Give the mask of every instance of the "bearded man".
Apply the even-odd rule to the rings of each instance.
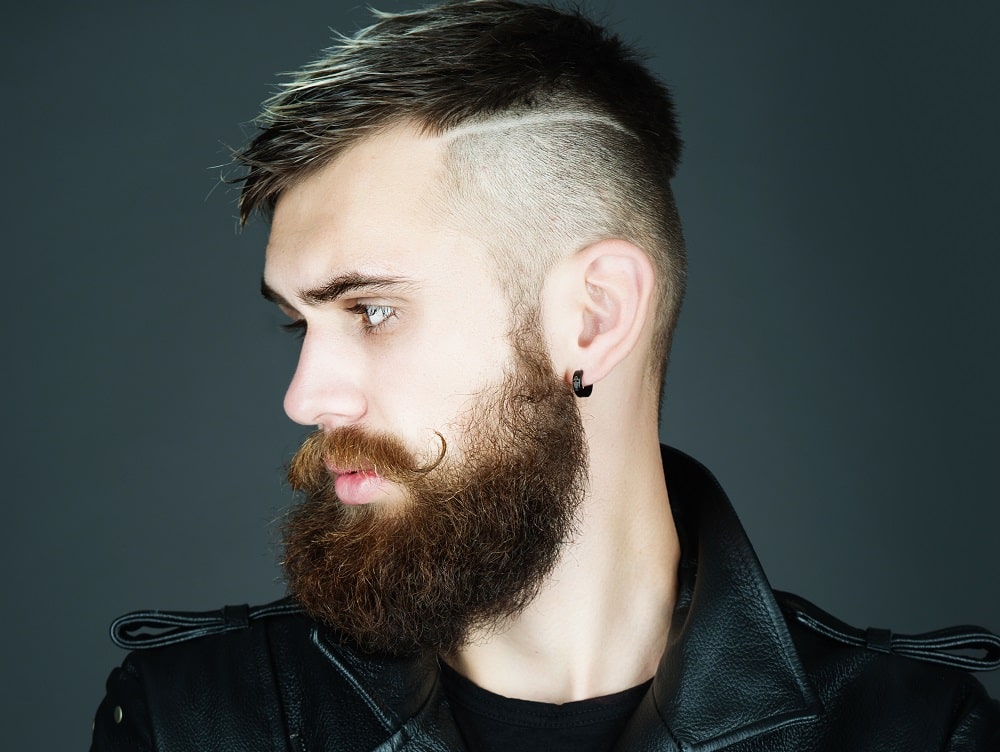
[[[831,750],[1000,749],[1000,708],[963,669],[996,665],[1000,640],[985,630],[964,627],[919,638],[849,628],[798,597],[772,592],[724,494],[704,467],[658,443],[658,409],[669,347],[684,288],[685,251],[670,183],[681,152],[669,93],[621,42],[580,15],[502,0],[482,0],[387,16],[323,54],[266,103],[259,133],[241,153],[243,220],[260,211],[272,222],[261,289],[302,337],[300,361],[284,402],[291,419],[316,429],[290,464],[289,479],[304,501],[287,517],[284,562],[290,599],[263,607],[229,607],[214,615],[150,612],[127,615],[112,626],[118,644],[139,649],[112,675],[94,728],[96,750]]]

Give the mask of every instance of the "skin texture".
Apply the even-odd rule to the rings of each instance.
[[[363,141],[283,194],[276,207],[265,267],[265,284],[288,315],[306,326],[299,364],[284,403],[292,420],[328,431],[350,425],[397,435],[420,461],[434,461],[440,447],[435,430],[461,452],[461,417],[473,396],[495,382],[513,358],[508,338],[514,318],[495,278],[485,240],[444,226],[427,202],[441,177],[441,141],[401,126]],[[577,531],[534,601],[511,622],[472,633],[466,645],[442,657],[481,687],[512,697],[557,703],[612,693],[638,684],[652,676],[664,648],[674,596],[678,548],[659,457],[656,406],[658,389],[646,368],[655,306],[653,269],[645,252],[630,243],[609,238],[571,250],[546,273],[539,301],[542,333],[555,373],[568,383],[574,370],[583,369],[586,383],[595,385],[593,396],[579,403],[590,468],[587,492],[579,508]],[[311,301],[304,291],[328,288],[331,279],[353,274],[407,280],[388,289],[355,289],[334,301]],[[401,503],[402,488],[385,481],[371,500],[381,504]],[[358,311],[358,304],[388,307]],[[381,329],[365,329],[382,318]]]

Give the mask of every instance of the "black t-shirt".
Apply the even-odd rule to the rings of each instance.
[[[605,752],[612,749],[649,686],[649,682],[612,695],[561,704],[554,704],[507,698],[482,689],[442,663],[442,679],[456,722],[467,747],[472,752]]]

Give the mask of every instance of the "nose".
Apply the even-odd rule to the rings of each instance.
[[[304,425],[318,426],[326,430],[355,423],[365,416],[367,409],[367,400],[363,389],[359,361],[333,344],[307,334],[303,342],[295,374],[285,394],[284,409],[289,418],[295,422]]]

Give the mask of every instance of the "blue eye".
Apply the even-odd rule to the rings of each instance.
[[[396,316],[396,311],[394,307],[385,305],[369,304],[358,304],[349,308],[350,312],[357,314],[363,319],[363,326],[366,331],[375,331],[386,324],[390,319]]]
[[[380,325],[394,315],[394,309],[388,306],[374,305],[363,305],[365,318],[368,320],[369,325],[375,327]]]

